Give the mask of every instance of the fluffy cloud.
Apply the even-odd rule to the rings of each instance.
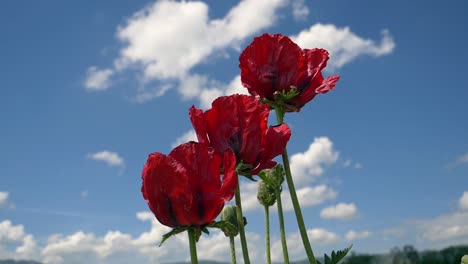
[[[366,230],[362,231],[357,231],[351,230],[347,232],[345,236],[346,240],[351,241],[352,241],[360,239],[364,239],[369,237],[373,234],[371,232]]]
[[[307,18],[309,11],[304,0],[241,0],[222,17],[215,19],[209,17],[209,4],[199,1],[181,1],[159,0],[136,12],[117,28],[117,37],[123,46],[110,69],[99,69],[95,66],[89,67],[84,87],[89,90],[105,90],[110,86],[112,77],[129,69],[137,71],[141,84],[133,98],[135,102],[142,103],[164,95],[167,90],[177,88],[184,99],[199,99],[202,108],[207,108],[215,97],[231,93],[232,83],[222,83],[208,76],[194,72],[194,68],[210,59],[216,59],[227,53],[231,48],[240,52],[240,47],[246,40],[272,26],[278,19],[280,10],[289,5],[296,20]],[[391,52],[395,45],[393,40],[387,31],[383,31],[381,43],[377,44],[372,40],[360,38],[347,28],[338,28],[333,25],[316,24],[292,37],[305,47],[327,47],[333,55],[331,66],[340,67],[359,56],[366,55],[380,56]],[[235,89],[246,93],[245,89],[237,89],[241,85],[237,76]]]
[[[199,1],[181,2],[163,0],[157,1],[136,13],[127,20],[125,24],[118,27],[117,36],[124,46],[120,52],[120,56],[114,61],[114,70],[107,72],[109,77],[115,72],[121,72],[130,67],[136,66],[142,69],[143,83],[157,80],[161,87],[139,89],[134,99],[135,102],[142,103],[163,95],[169,88],[176,87],[185,99],[194,98],[199,99],[203,108],[208,108],[213,99],[222,95],[228,94],[232,87],[231,83],[225,84],[212,80],[206,76],[190,73],[193,67],[202,63],[216,52],[231,48],[239,49],[240,43],[254,34],[270,26],[276,21],[278,10],[287,4],[288,0],[245,0],[232,7],[225,16],[219,19],[209,19],[209,8],[207,4]]]
[[[447,240],[456,241],[466,241],[468,238],[468,212],[456,212],[456,213],[441,216],[434,219],[428,220],[417,221],[419,230],[421,231],[421,237],[430,241],[449,241]]]
[[[291,37],[297,44],[303,48],[313,48],[317,47],[326,49],[330,52],[331,58],[328,65],[332,68],[327,69],[339,68],[360,56],[367,55],[377,57],[389,54],[393,51],[396,45],[391,35],[386,29],[381,32],[382,38],[379,44],[370,39],[363,39],[352,32],[349,27],[339,28],[332,24],[322,24],[318,23],[305,30],[302,31],[297,35]]]
[[[186,234],[180,234],[170,238],[162,247],[158,247],[162,236],[171,229],[158,223],[153,214],[149,212],[139,212],[136,217],[141,221],[150,223],[150,229],[136,236],[117,231],[109,231],[101,236],[83,231],[78,231],[70,235],[54,234],[50,236],[42,247],[38,246],[32,235],[25,233],[23,225],[14,225],[8,220],[0,222],[0,258],[15,258],[32,259],[46,263],[55,264],[65,263],[69,264],[88,263],[93,264],[156,263],[180,261],[189,259],[188,240]],[[221,231],[212,231],[209,236],[204,235],[197,245],[199,259],[228,260],[230,255],[229,241]],[[249,243],[256,244],[261,243],[261,238],[258,234],[246,232]],[[262,261],[263,255],[254,249],[250,255],[254,264]],[[236,248],[238,260],[242,260],[241,246],[236,240]],[[11,248],[12,243],[17,245]],[[180,252],[172,255],[171,252]]]
[[[460,244],[464,244],[468,239],[468,211],[458,211],[451,213],[424,219],[417,219],[409,220],[397,227],[383,231],[386,235],[386,239],[397,239],[421,248],[440,248]]]
[[[468,209],[468,191],[465,191],[461,197],[460,196],[459,203],[459,207],[462,209]]]
[[[335,199],[337,195],[337,192],[331,188],[323,184],[316,186],[308,186],[297,189],[296,192],[301,208],[304,208],[313,206],[318,205],[328,200]],[[257,199],[257,189],[258,183],[241,182],[242,196],[242,202],[243,210],[247,211],[256,210],[263,210]],[[281,197],[282,198],[283,210],[288,211],[292,211],[293,207],[289,192],[287,190],[283,190]],[[286,185],[284,185],[284,189],[288,189]],[[276,211],[276,206],[272,208]]]
[[[338,203],[337,205],[328,207],[323,209],[322,210],[320,214],[321,218],[328,219],[348,220],[351,219],[357,215],[358,211],[356,205],[353,203],[345,204],[347,203]]]
[[[0,208],[6,205],[8,201],[9,193],[7,192],[0,192]]]
[[[311,187],[312,186],[308,186],[301,188],[297,189],[296,193],[301,206],[303,208],[312,206],[320,204],[328,200],[335,199],[337,195],[337,192],[331,188],[323,184],[320,185]],[[293,210],[293,207],[289,192],[285,192],[282,197],[283,197],[283,206],[284,210],[288,211],[289,210]]]
[[[297,153],[291,156],[291,171],[294,176],[295,180],[295,184],[299,185],[308,183],[314,180],[314,177],[320,176],[324,171],[324,165],[332,165],[338,160],[339,154],[333,147],[333,142],[329,138],[325,137],[314,138],[314,141],[310,144],[308,149],[302,153]]]
[[[5,220],[0,223],[0,258],[30,259],[37,258],[38,252],[38,248],[35,241],[33,236],[25,233],[23,225],[15,225],[9,220]],[[13,253],[7,249],[13,246]]]
[[[322,228],[313,229],[307,230],[309,240],[314,247],[314,251],[316,254],[317,247],[321,248],[325,245],[330,245],[335,243],[340,242],[341,238],[337,234]],[[293,233],[288,235],[286,239],[287,241],[289,258],[293,259],[297,259],[305,257],[304,249],[301,238],[299,233]],[[273,261],[282,261],[283,259],[281,241],[277,241],[272,244],[271,256]]]
[[[110,79],[113,74],[114,74],[113,70],[109,69],[99,69],[95,66],[92,66],[88,68],[87,72],[87,76],[84,82],[84,87],[89,91],[103,91],[109,88],[110,84]]]
[[[306,20],[309,14],[309,8],[305,5],[304,0],[293,0],[292,3],[292,12],[294,19],[299,21],[302,20]]]
[[[87,158],[97,161],[105,162],[109,166],[123,166],[124,164],[124,158],[120,157],[118,153],[105,150],[100,152],[92,153],[87,154]]]
[[[347,168],[348,167],[353,166],[355,169],[359,169],[363,168],[363,165],[360,163],[359,162],[353,163],[351,159],[348,159],[343,162],[343,167]]]
[[[183,134],[182,136],[178,137],[174,143],[172,143],[171,147],[173,148],[181,144],[191,141],[198,141],[197,138],[195,131],[192,129]]]
[[[209,8],[206,3],[196,1],[190,2],[181,2],[161,0],[135,13],[124,26],[120,26],[117,33],[118,37],[125,45],[120,54],[120,58],[116,60],[116,66],[121,70],[133,64],[143,65],[145,79],[150,80],[155,79],[182,78],[196,65],[200,63],[215,51],[219,49],[238,46],[241,41],[274,23],[277,16],[276,11],[286,4],[287,0],[245,0],[234,6],[222,19],[210,19],[208,15]]]

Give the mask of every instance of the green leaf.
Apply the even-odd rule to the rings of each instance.
[[[160,246],[169,238],[172,236],[180,233],[185,231],[190,227],[177,227],[171,230],[171,231],[167,233],[162,236],[162,239],[159,245]]]
[[[331,258],[327,255],[325,253],[324,258],[324,263],[327,264],[337,264],[348,254],[352,247],[352,245],[342,250],[338,250],[337,252],[333,251],[332,250],[331,257]]]

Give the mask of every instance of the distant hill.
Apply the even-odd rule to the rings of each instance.
[[[457,246],[453,246],[440,250],[427,250],[419,252],[412,246],[408,245],[401,248],[394,248],[387,254],[357,254],[353,252],[346,257],[341,263],[344,264],[460,264],[461,257],[466,254],[468,254],[468,245]],[[16,260],[0,260],[0,264],[43,264],[35,261],[28,261],[24,260],[20,261]],[[200,260],[198,264],[229,264],[229,262],[223,262]],[[308,260],[303,260],[301,261],[292,261],[291,264],[308,264]],[[190,264],[190,262],[172,262],[167,264]],[[323,259],[319,259],[322,263],[323,263]]]
[[[34,261],[20,260],[0,260],[0,264],[42,264],[42,263]]]

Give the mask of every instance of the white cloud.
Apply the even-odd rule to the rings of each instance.
[[[331,71],[334,68],[339,68],[360,56],[367,55],[378,57],[392,53],[396,45],[388,30],[384,30],[381,32],[382,38],[378,44],[374,40],[368,39],[363,39],[352,32],[349,27],[339,28],[332,24],[322,24],[318,23],[313,25],[308,29],[302,31],[297,35],[291,37],[297,44],[303,48],[323,48],[329,51],[331,58],[328,64]]]
[[[179,80],[179,84],[178,89],[179,93],[183,96],[183,99],[190,99],[197,98],[200,102],[200,106],[202,109],[206,109],[210,108],[213,100],[220,96],[235,94],[248,94],[248,90],[244,87],[243,87],[240,79],[240,75],[235,76],[229,83],[224,83],[217,81],[211,80],[208,76],[195,74],[187,75],[183,78]]]
[[[25,233],[23,225],[15,225],[9,220],[5,220],[0,223],[0,258],[28,259],[37,259],[38,255],[38,248],[35,241],[33,236],[29,234]],[[14,251],[10,251],[11,248]]]
[[[358,162],[354,163],[353,162],[351,159],[348,159],[343,162],[343,167],[347,168],[348,167],[352,166],[356,169],[360,169],[364,167],[363,166],[362,164]]]
[[[210,19],[208,15],[209,11],[208,4],[201,2],[181,2],[161,0],[135,13],[124,26],[120,26],[117,33],[118,37],[125,45],[121,52],[121,56],[116,62],[120,70],[132,64],[139,64],[143,66],[145,78],[149,80],[158,79],[179,78],[183,77],[196,65],[200,63],[216,50],[236,46],[244,39],[273,24],[277,18],[276,11],[286,4],[287,0],[245,0],[234,6],[222,19]]]
[[[428,220],[416,221],[419,229],[421,233],[422,238],[427,240],[432,241],[462,240],[467,241],[468,237],[468,212],[457,212],[452,214],[440,216],[434,219]]]
[[[192,129],[181,135],[183,136],[178,137],[174,143],[172,143],[171,147],[174,148],[179,145],[190,141],[198,141],[197,138],[195,131]]]
[[[459,203],[459,207],[462,209],[468,209],[468,191],[465,191],[461,197],[460,196]]]
[[[351,219],[357,215],[358,211],[356,205],[353,203],[345,204],[347,203],[338,203],[337,205],[328,207],[321,210],[320,217],[326,219],[330,219],[347,220]]]
[[[0,208],[6,205],[8,202],[9,193],[7,192],[0,192]]]
[[[363,168],[363,165],[360,163],[355,163],[354,167],[355,169],[359,169]]]
[[[340,242],[341,238],[337,234],[322,228],[313,229],[307,230],[308,237],[310,242],[314,248],[314,252],[317,253],[317,246],[321,247],[325,245],[328,245]],[[290,259],[297,259],[305,257],[305,253],[300,234],[297,232],[287,235],[286,241],[287,239],[288,252]],[[272,244],[271,256],[273,261],[282,261],[283,259],[281,241],[278,240]]]
[[[389,240],[395,239],[409,243],[420,248],[441,248],[454,245],[467,243],[468,239],[468,211],[457,211],[452,213],[436,216],[429,218],[408,220],[397,227],[388,229],[383,232]]]
[[[101,161],[107,163],[109,167],[110,166],[123,166],[124,164],[124,158],[120,157],[118,153],[105,150],[100,152],[92,153],[87,154],[87,158],[97,161]]]
[[[314,180],[314,177],[320,176],[324,171],[323,165],[332,165],[338,160],[339,154],[333,147],[333,142],[327,137],[321,137],[313,139],[315,140],[310,144],[308,149],[302,153],[297,153],[291,156],[291,171],[295,181],[297,185],[305,184]]]
[[[123,46],[115,60],[112,68],[99,70],[95,65],[89,68],[85,87],[90,90],[106,90],[109,86],[111,77],[131,69],[131,72],[136,73],[142,85],[136,92],[133,101],[140,103],[146,102],[163,95],[167,90],[177,87],[184,99],[199,98],[202,108],[207,108],[213,99],[221,95],[230,94],[231,84],[220,83],[211,76],[205,76],[193,71],[195,67],[207,61],[230,56],[220,56],[233,48],[238,53],[242,44],[271,26],[278,20],[281,9],[289,5],[296,20],[306,19],[310,11],[303,0],[248,0],[240,1],[223,16],[215,19],[209,17],[210,10],[208,4],[200,1],[182,1],[158,0],[134,13],[125,22],[118,26],[116,36]],[[383,37],[379,46],[371,40],[363,39],[350,32],[348,28],[338,28],[333,25],[317,24],[299,33],[295,38],[302,44],[329,48],[335,58],[331,59],[331,64],[339,67],[359,56],[365,54],[380,56],[391,52],[395,44],[387,31],[383,31]],[[241,87],[238,77],[235,86]],[[247,89],[242,89],[245,94]]]
[[[317,186],[308,186],[297,189],[296,192],[301,208],[304,208],[313,206],[318,205],[328,200],[336,199],[337,192],[331,188],[327,186],[322,184]],[[258,183],[251,182],[241,182],[241,190],[242,206],[244,211],[263,210],[263,207],[259,203],[257,199],[257,189]],[[283,186],[283,191],[281,195],[283,207],[283,211],[292,211],[293,207],[289,192],[286,185]],[[276,211],[276,206],[274,206],[272,211]]]
[[[163,85],[150,88],[146,87],[139,89],[137,94],[133,97],[133,101],[141,104],[152,100],[155,98],[163,96],[168,90],[172,88],[172,85],[166,84],[167,85]]]
[[[88,263],[92,264],[137,263],[159,263],[174,262],[183,260],[188,261],[189,257],[188,239],[186,233],[179,234],[170,238],[160,247],[158,247],[163,234],[168,233],[171,229],[160,224],[151,212],[139,212],[136,217],[141,221],[146,222],[150,222],[151,226],[150,230],[142,233],[136,237],[119,231],[109,231],[101,237],[93,233],[86,233],[82,231],[66,236],[59,234],[51,235],[48,240],[46,245],[42,248],[40,256],[44,262],[53,264],[56,263]],[[200,259],[228,260],[230,252],[229,241],[221,231],[211,230],[210,235],[203,235],[197,244],[198,258]],[[249,243],[256,244],[261,243],[261,239],[258,234],[246,232]],[[262,255],[255,250],[250,252],[250,256],[253,263],[261,262]],[[236,240],[236,251],[239,262],[242,260],[242,256],[240,244]],[[178,252],[178,254],[172,254],[172,252]]]
[[[292,3],[292,12],[294,19],[298,21],[305,20],[306,20],[309,14],[309,8],[305,5],[304,0],[293,0]]]
[[[111,77],[114,73],[114,71],[110,69],[99,69],[95,66],[92,66],[87,69],[87,75],[86,79],[84,83],[85,88],[90,91],[103,91],[108,89],[110,85],[110,79]]]
[[[362,231],[357,231],[351,230],[347,232],[345,236],[346,240],[351,241],[352,241],[360,239],[364,239],[369,237],[373,234],[371,232],[366,230]]]
[[[308,186],[297,189],[296,193],[300,204],[302,208],[313,206],[320,204],[328,200],[335,199],[337,195],[337,192],[331,188],[323,184],[314,187]],[[284,191],[283,198],[283,209],[287,211],[293,210],[293,208],[289,192]]]
[[[7,241],[18,241],[22,240],[25,236],[24,230],[24,226],[22,225],[13,225],[11,221],[7,220],[3,220],[5,221],[0,222],[0,242]]]

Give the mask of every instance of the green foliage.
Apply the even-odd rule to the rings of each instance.
[[[326,253],[324,256],[324,264],[338,264],[347,254],[351,249],[352,247],[352,245],[342,250],[338,250],[337,252],[333,251],[332,250],[331,257],[329,257]],[[318,264],[322,264],[318,261],[317,262]]]
[[[344,260],[344,264],[378,264],[382,263],[397,264],[460,264],[462,256],[468,253],[468,245],[462,246],[457,246],[449,247],[439,251],[435,250],[431,250],[419,252],[412,246],[407,245],[401,250],[397,248],[392,249],[389,254],[370,255],[368,254],[358,254],[353,253]]]
[[[17,260],[0,260],[0,264],[42,264],[39,262],[33,261]]]

